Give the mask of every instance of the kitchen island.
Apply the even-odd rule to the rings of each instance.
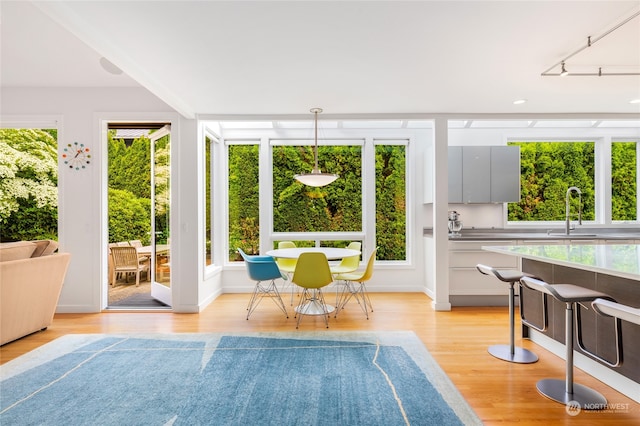
[[[600,291],[609,295],[621,303],[640,308],[640,244],[583,244],[484,246],[484,250],[519,257],[523,271],[534,275],[549,283],[568,283]],[[585,371],[640,403],[640,326],[622,321],[623,363],[618,367],[611,367],[588,356],[575,345],[575,366]],[[608,360],[615,359],[614,319],[600,316],[588,305],[581,307],[582,330],[582,343],[591,351]],[[544,332],[525,325],[521,328],[524,336],[560,356],[564,357],[564,320],[565,304],[549,297],[548,304],[548,323]],[[521,288],[521,310],[527,321],[540,328],[544,328],[542,294],[526,288]]]

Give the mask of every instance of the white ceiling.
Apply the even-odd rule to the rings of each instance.
[[[323,107],[326,114],[521,113],[640,113],[640,103],[632,104],[631,99],[640,99],[640,76],[566,77],[544,77],[540,74],[586,44],[587,36],[597,37],[640,10],[640,1],[376,1],[280,1],[126,1],[16,2],[3,0],[0,4],[0,87],[94,87],[143,86],[188,118],[203,114],[271,115],[308,114],[311,107]],[[567,70],[577,72],[640,72],[640,15],[567,61]],[[125,72],[120,75],[109,74],[98,63],[103,56]],[[523,105],[513,105],[514,99],[528,99]]]

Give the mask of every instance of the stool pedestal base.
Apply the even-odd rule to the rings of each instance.
[[[581,384],[573,383],[573,393],[566,392],[566,381],[558,379],[544,379],[537,382],[537,390],[543,395],[555,401],[566,405],[572,402],[576,402],[580,404],[581,409],[586,410],[598,410],[605,409],[607,405],[607,400],[603,395],[596,391]]]
[[[518,347],[513,347],[513,354],[510,345],[495,345],[488,348],[488,352],[496,358],[510,362],[517,363],[534,363],[538,360],[538,356],[532,352],[526,349]]]

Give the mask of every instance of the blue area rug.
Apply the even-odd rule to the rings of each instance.
[[[5,425],[290,425],[458,425],[482,424],[414,334],[410,332],[368,333],[319,332],[313,333],[294,333],[212,334],[70,335],[60,338],[0,367],[0,424]]]

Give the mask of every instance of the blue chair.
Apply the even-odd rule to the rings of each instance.
[[[249,277],[256,282],[254,291],[247,307],[247,321],[251,314],[259,304],[264,297],[268,297],[272,299],[285,315],[288,318],[287,312],[274,280],[281,278],[286,281],[288,277],[280,271],[273,257],[269,256],[249,256],[238,247],[238,251],[244,259]],[[263,283],[268,282],[268,284]]]

